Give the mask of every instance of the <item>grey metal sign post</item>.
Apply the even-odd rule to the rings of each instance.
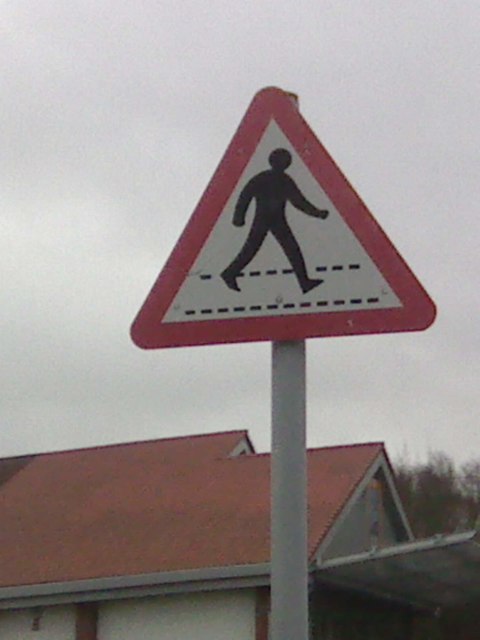
[[[272,342],[272,434],[271,481],[271,640],[307,640],[309,627],[308,616],[308,560],[307,537],[307,474],[306,451],[306,359],[305,341]]]
[[[307,640],[309,633],[308,592],[307,472],[306,437],[306,343],[302,341],[272,342],[271,451],[271,609],[270,640]],[[293,103],[298,108],[298,96],[290,94]]]

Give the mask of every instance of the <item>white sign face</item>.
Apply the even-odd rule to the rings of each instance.
[[[190,271],[171,303],[162,321],[168,323],[325,313],[359,310],[401,308],[401,302],[279,127],[272,119]],[[243,226],[234,226],[234,212],[237,223],[244,221]],[[324,214],[314,218],[314,210]]]

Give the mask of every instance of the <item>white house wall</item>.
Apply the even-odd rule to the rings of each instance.
[[[189,637],[198,640],[255,640],[255,594],[253,590],[237,592],[216,592],[158,597],[102,603],[99,608],[98,631],[98,640],[184,640]]]
[[[43,609],[28,609],[0,611],[0,640],[75,640],[75,607],[71,606],[56,606]],[[37,631],[33,628],[35,620],[38,626]]]

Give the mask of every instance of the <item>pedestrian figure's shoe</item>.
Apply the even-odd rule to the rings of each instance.
[[[304,294],[307,293],[324,282],[324,280],[322,279],[310,279],[300,285]]]
[[[237,283],[237,277],[232,275],[226,270],[220,274],[220,275],[223,280],[228,288],[235,291],[241,291]]]

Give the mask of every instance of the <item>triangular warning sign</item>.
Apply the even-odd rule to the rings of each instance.
[[[302,117],[290,95],[276,88],[266,88],[255,96],[203,196],[132,326],[132,339],[141,348],[153,348],[264,340],[297,340],[302,338],[419,330],[427,328],[435,318],[435,306],[427,294]]]

